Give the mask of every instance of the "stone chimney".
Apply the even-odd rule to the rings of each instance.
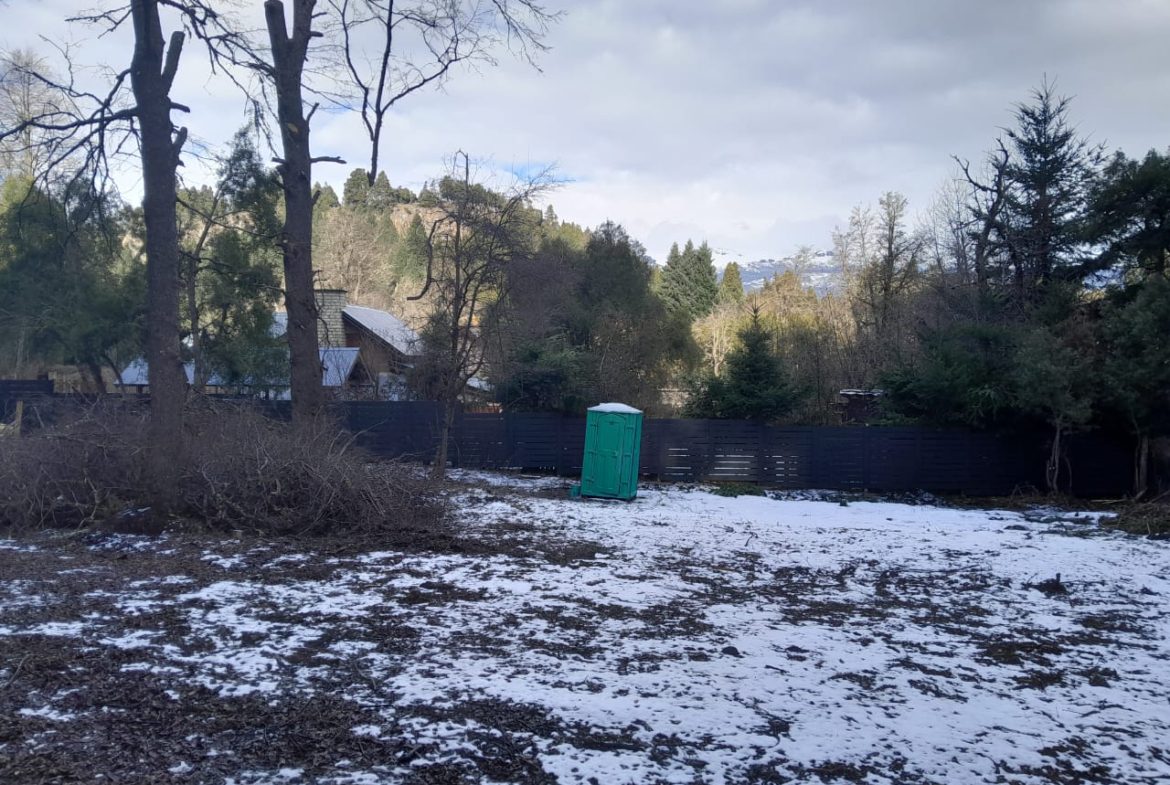
[[[318,314],[319,344],[321,348],[337,348],[346,346],[344,326],[342,315],[343,310],[347,304],[347,291],[340,289],[319,289],[315,291]]]

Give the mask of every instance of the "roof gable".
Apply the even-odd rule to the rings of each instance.
[[[348,304],[342,311],[343,317],[404,355],[411,356],[417,355],[418,334],[398,317],[383,310]]]

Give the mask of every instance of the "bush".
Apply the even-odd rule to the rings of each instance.
[[[352,444],[352,437],[326,416],[307,424],[293,424],[268,418],[249,406],[204,402],[185,413],[186,448],[173,496],[172,517],[216,530],[279,535],[371,534],[403,542],[435,533],[443,513],[417,471],[388,462],[375,463]],[[32,430],[23,438],[6,440],[0,453],[0,524],[19,529],[52,526],[82,526],[147,516],[150,503],[146,413],[122,401],[108,400],[96,405],[52,413],[50,426]]]

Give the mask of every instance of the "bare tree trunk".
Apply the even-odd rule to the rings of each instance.
[[[94,385],[94,392],[98,395],[104,395],[106,392],[106,385],[102,373],[102,369],[99,363],[92,360],[86,363],[86,369],[89,374]]]
[[[121,371],[118,366],[108,354],[103,354],[102,358],[106,365],[112,372],[116,388],[125,398],[128,394],[126,389]]]
[[[1064,427],[1063,423],[1057,422],[1054,429],[1054,434],[1046,469],[1046,483],[1049,492],[1053,494],[1059,493],[1059,482],[1060,464],[1063,457],[1063,446],[1062,439]]]
[[[1149,466],[1150,440],[1148,434],[1142,433],[1139,437],[1135,452],[1134,500],[1139,500],[1146,495],[1149,485]]]
[[[290,385],[294,420],[305,420],[316,416],[324,405],[318,331],[318,311],[315,298],[312,262],[312,231],[313,203],[309,124],[304,112],[302,77],[310,39],[314,0],[293,0],[293,34],[288,36],[283,3],[278,0],[265,0],[265,16],[271,44],[278,119],[283,146],[283,158],[279,167],[285,200],[285,219],[281,241],[283,256],[286,307],[288,318],[287,335],[290,357]]]
[[[27,330],[26,324],[22,320],[17,341],[15,356],[14,376],[18,379],[22,378],[25,353],[25,349]]]
[[[155,498],[164,508],[173,493],[183,450],[182,415],[186,383],[180,355],[179,306],[179,247],[176,217],[178,155],[186,136],[186,128],[173,133],[170,92],[184,41],[183,32],[173,32],[168,49],[164,45],[157,0],[133,0],[131,7],[136,41],[131,67],[131,83],[137,105],[144,192],[143,205],[146,235],[148,313],[146,351],[149,374],[151,416],[149,434]]]
[[[458,407],[458,399],[447,395],[442,403],[442,419],[440,423],[439,440],[431,473],[433,479],[440,480],[444,478],[448,461],[450,436],[454,423]]]
[[[448,460],[450,435],[458,406],[458,399],[464,385],[460,383],[463,370],[459,363],[461,335],[459,318],[462,314],[463,302],[458,284],[452,308],[452,322],[448,338],[450,342],[445,348],[446,357],[444,357],[445,373],[455,377],[445,379],[441,393],[442,419],[440,425],[439,442],[436,449],[435,461],[432,470],[432,478],[438,480],[444,477]],[[458,223],[455,230],[455,246],[458,250],[462,228]],[[455,264],[455,279],[460,280],[459,264]]]

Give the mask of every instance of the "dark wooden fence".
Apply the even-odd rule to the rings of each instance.
[[[644,476],[680,482],[714,481],[755,483],[786,489],[815,488],[887,492],[920,490],[977,495],[1002,495],[1030,487],[1043,489],[1046,434],[1034,433],[1009,435],[923,427],[872,427],[772,426],[743,421],[671,419],[649,419],[644,422],[640,472]],[[460,414],[451,437],[450,456],[455,466],[478,469],[516,468],[572,476],[580,474],[584,445],[584,418],[544,413]],[[433,454],[439,420],[438,407],[430,403],[371,403],[340,404],[348,427],[359,433],[359,443],[382,456],[426,460]],[[1069,491],[1082,496],[1123,495],[1130,483],[1128,446],[1096,434],[1079,434],[1069,440],[1067,471],[1071,478]]]
[[[1042,489],[1047,448],[1047,433],[1000,434],[922,427],[871,427],[771,426],[745,421],[673,419],[649,419],[644,422],[640,472],[643,476],[678,482],[714,481],[755,483],[785,489],[813,488],[889,492],[923,490],[938,493],[1002,495],[1029,488]],[[512,468],[574,476],[580,473],[584,447],[584,418],[547,413],[459,414],[449,449],[454,466],[476,469]],[[343,402],[334,404],[336,413],[361,445],[380,456],[429,462],[439,434],[440,408],[434,402]],[[1120,496],[1130,491],[1132,446],[1100,434],[1086,433],[1068,439],[1067,491],[1082,497]],[[34,400],[51,392],[51,382],[0,382],[0,412],[7,414],[17,399]],[[255,402],[271,416],[288,417],[288,402]]]
[[[0,379],[0,421],[7,421],[14,415],[16,402],[20,400],[33,400],[47,396],[52,395],[54,391],[54,383],[50,380],[10,380]]]

